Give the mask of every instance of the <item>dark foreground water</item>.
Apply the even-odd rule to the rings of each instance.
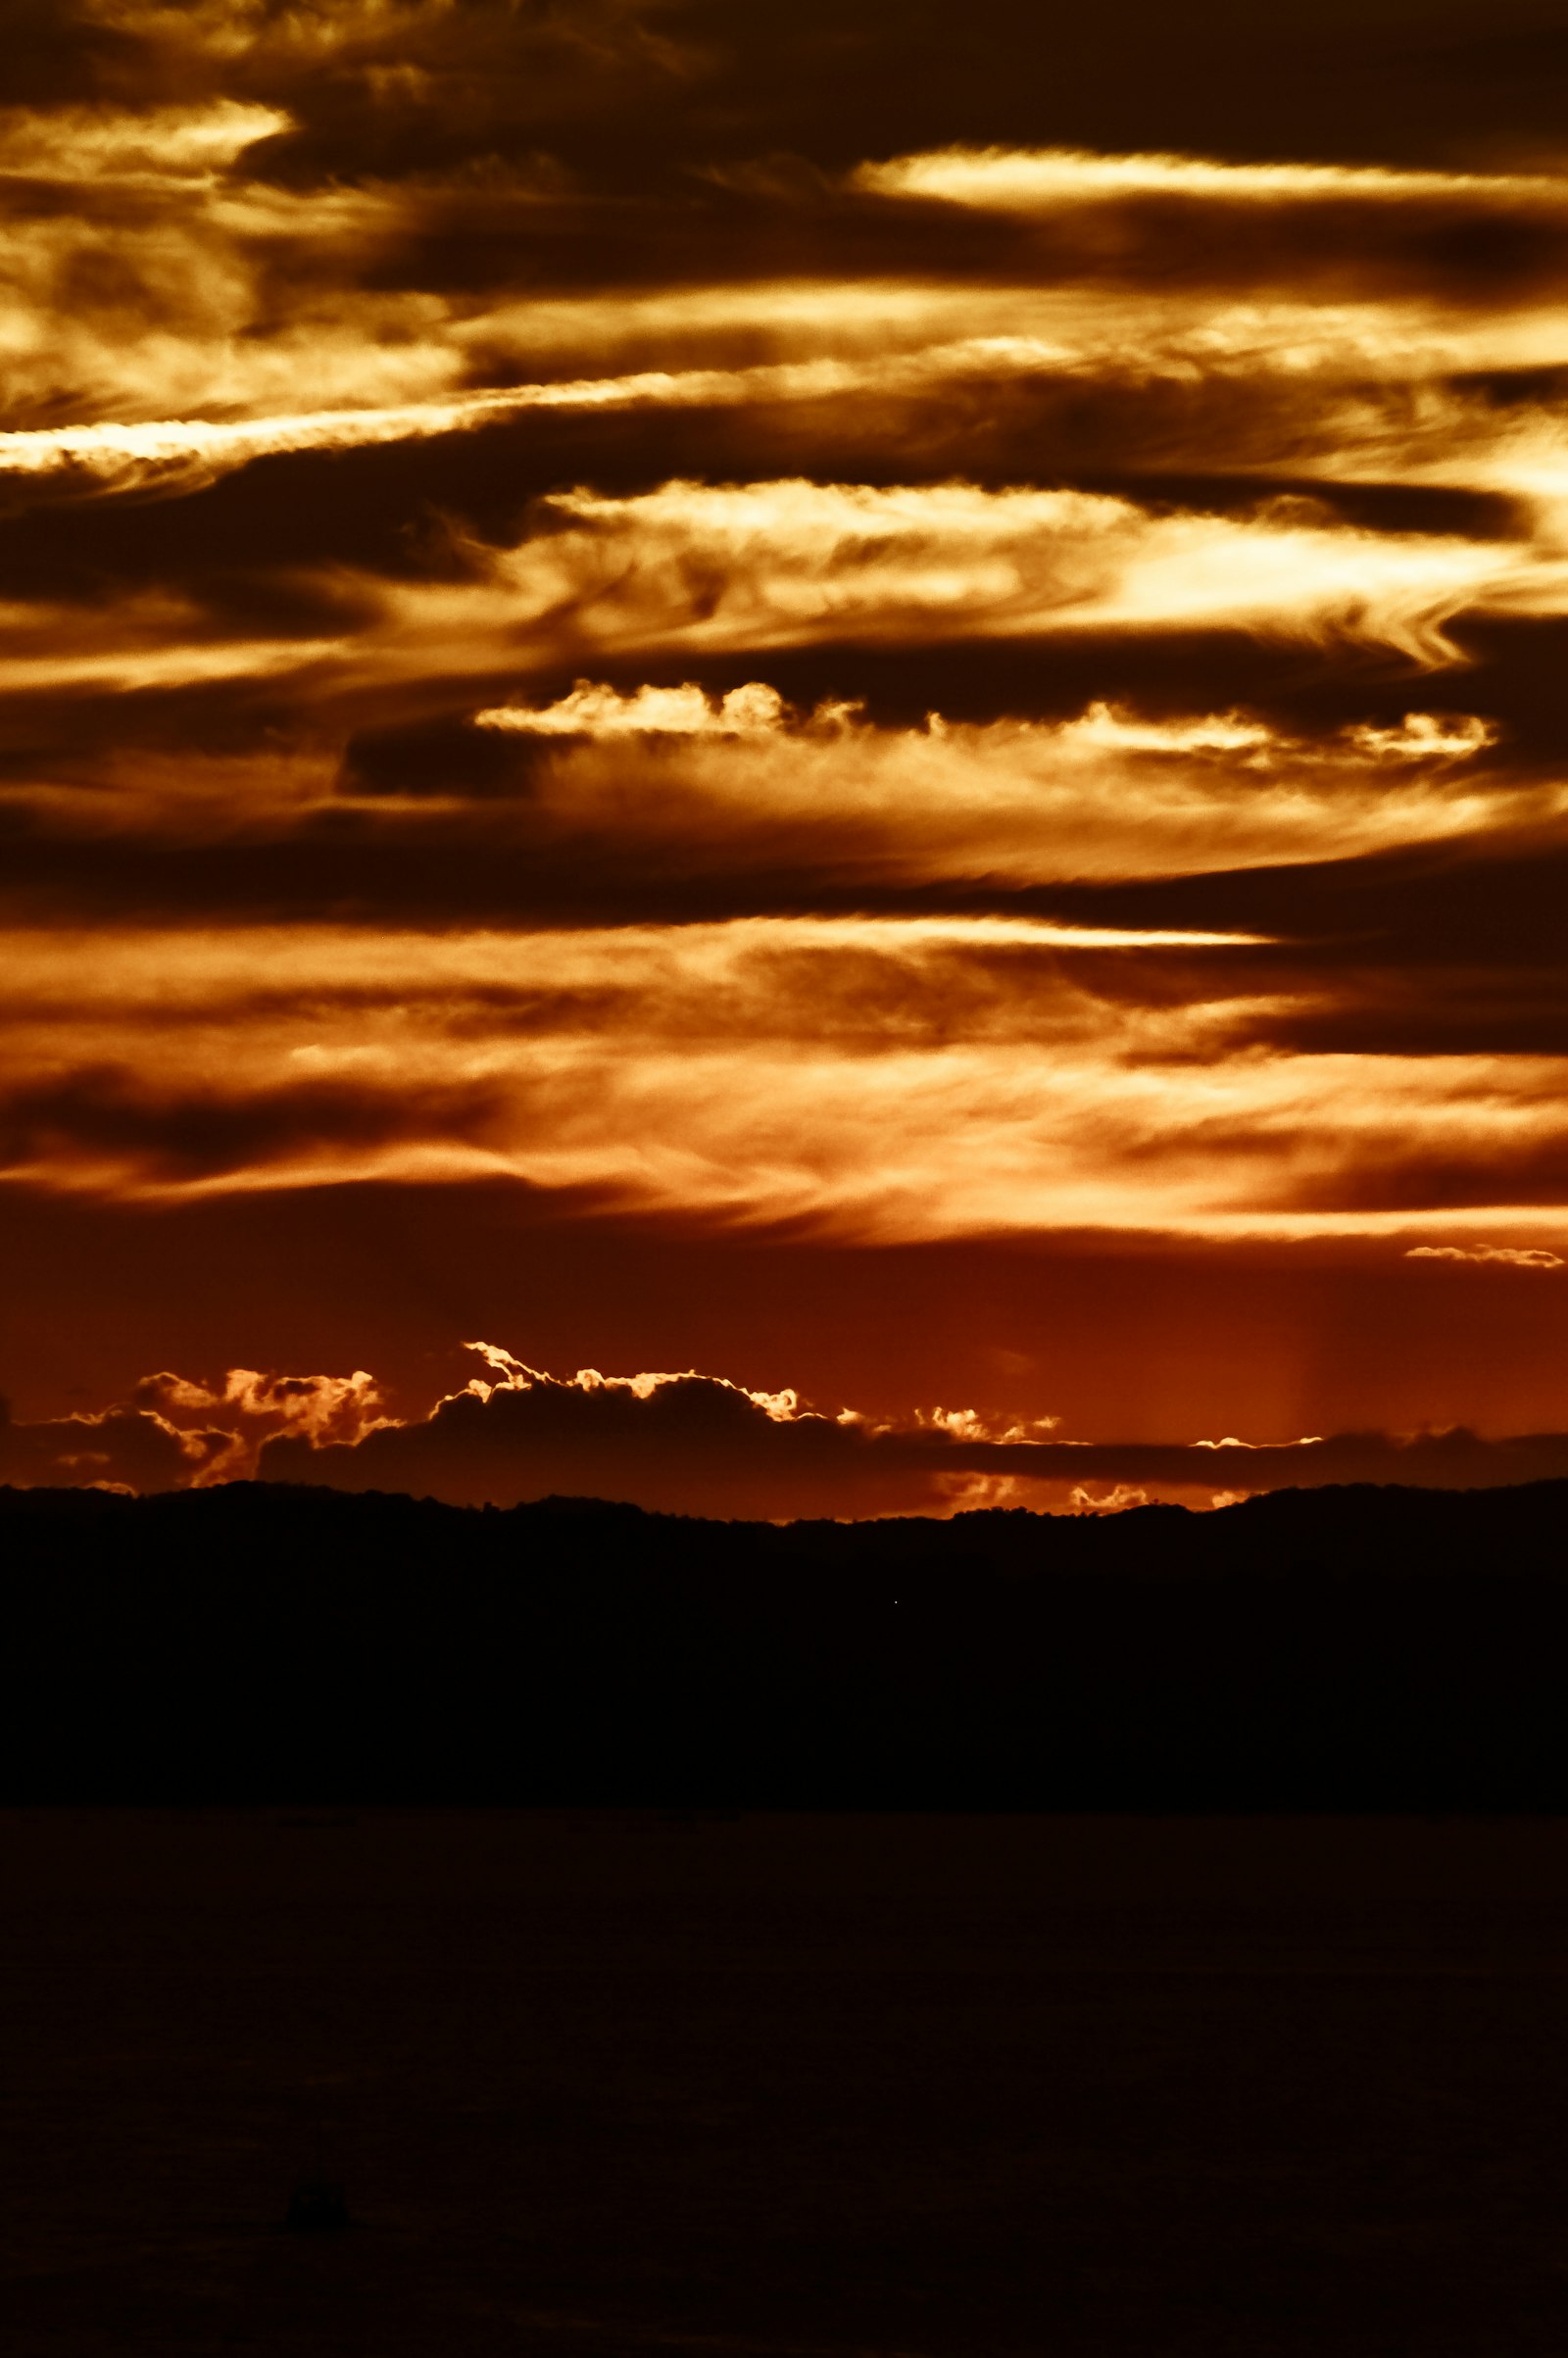
[[[1568,2349],[1568,1825],[1555,1822],[747,1817],[684,1822],[650,1815],[18,1813],[0,1819],[4,1939],[3,2306],[8,2352],[465,2357],[675,2352],[987,2358],[989,2353],[1288,2353],[1493,2358]],[[318,2143],[358,2221],[341,2236],[291,2236],[277,2225]]]

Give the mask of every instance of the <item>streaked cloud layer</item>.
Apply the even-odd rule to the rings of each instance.
[[[1568,995],[1556,913],[1568,875],[1568,733],[1557,689],[1568,612],[1568,171],[1522,85],[1477,60],[1464,11],[1423,18],[1421,51],[1455,61],[1378,148],[1355,110],[1416,34],[1282,18],[1303,91],[1336,60],[1347,94],[1339,132],[1256,63],[1250,31],[1200,21],[1187,78],[1160,84],[1161,28],[1118,4],[1083,39],[1124,63],[1101,87],[982,4],[950,74],[890,19],[595,0],[561,10],[432,0],[275,8],[257,0],[60,0],[33,12],[0,127],[0,918],[9,928],[0,1061],[0,1173],[14,1200],[191,1217],[214,1201],[368,1187],[451,1206],[499,1185],[619,1220],[878,1249],[1027,1240],[1045,1250],[1373,1253],[1410,1284],[1550,1286],[1568,1244]],[[363,1371],[272,1400],[278,1464],[324,1447],[393,1452],[354,1422],[374,1389]],[[258,1350],[236,1332],[225,1368],[176,1379],[218,1431]],[[168,1447],[205,1479],[240,1460],[186,1421]],[[1508,22],[1551,88],[1553,26],[1522,3]],[[1484,1365],[1452,1421],[1493,1430]]]

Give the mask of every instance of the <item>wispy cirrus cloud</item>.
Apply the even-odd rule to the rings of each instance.
[[[1461,612],[1502,607],[1548,612],[1568,597],[1568,573],[1509,544],[1362,530],[1289,508],[1248,518],[1153,511],[1126,499],[1080,491],[985,489],[962,481],[892,488],[794,480],[728,486],[676,480],[627,499],[574,491],[551,499],[552,528],[510,549],[470,546],[471,582],[386,588],[381,630],[366,642],[366,660],[391,665],[409,641],[457,669],[498,669],[509,636],[523,662],[560,663],[591,651],[670,650],[691,656],[794,646],[824,639],[904,643],[1097,630],[1229,629],[1382,645],[1426,667],[1456,660],[1446,627]]]
[[[1186,197],[1238,205],[1360,204],[1400,207],[1431,199],[1458,199],[1473,205],[1524,203],[1568,211],[1568,174],[1444,172],[1307,162],[1242,162],[1161,152],[1110,155],[1070,148],[1022,149],[955,147],[858,166],[853,183],[880,195],[913,196],[1007,212],[1031,212],[1132,195]]]
[[[1568,368],[1568,331],[1556,315],[1532,314],[1512,325],[1405,316],[1391,308],[1233,309],[1178,328],[1120,300],[1090,321],[1045,318],[1028,332],[1029,291],[1000,291],[997,329],[895,348],[845,353],[836,317],[781,336],[763,302],[752,314],[770,339],[797,343],[799,357],[715,366],[673,351],[667,364],[609,373],[562,373],[551,342],[558,306],[540,305],[538,326],[515,315],[469,314],[437,295],[398,292],[353,297],[312,277],[261,333],[262,297],[242,271],[214,274],[207,255],[190,255],[188,304],[163,278],[148,334],[127,339],[118,316],[99,320],[73,297],[62,320],[26,317],[39,299],[24,292],[10,320],[12,427],[0,432],[0,474],[17,493],[191,493],[265,458],[425,443],[551,418],[610,419],[759,412],[777,441],[802,451],[881,437],[902,420],[918,444],[1015,467],[1044,431],[1067,467],[1086,462],[1129,475],[1187,469],[1222,476],[1402,482],[1504,493],[1527,507],[1561,501],[1562,422],[1540,403],[1503,410],[1463,386],[1465,373]],[[606,342],[623,349],[640,308],[607,302],[578,321],[578,368]],[[66,276],[78,259],[51,234],[41,267]],[[957,401],[975,412],[946,430],[941,407]],[[1091,387],[1103,405],[1100,433],[1082,406]],[[860,290],[874,316],[887,289]]]
[[[1461,660],[1449,629],[1462,615],[1555,614],[1568,609],[1568,557],[1518,543],[1365,529],[1291,502],[1233,516],[1077,491],[986,488],[962,481],[886,488],[793,479],[731,486],[676,480],[629,497],[564,491],[543,502],[537,530],[503,547],[453,528],[443,576],[401,580],[337,566],[299,586],[349,620],[348,636],[328,650],[313,631],[295,651],[300,669],[335,658],[308,691],[314,704],[438,679],[520,674],[641,655],[692,662],[827,643],[899,646],[1081,635],[1211,631],[1381,649],[1427,669]],[[149,679],[202,678],[220,657],[189,602],[151,592],[142,610],[129,602],[116,650],[117,617],[99,603],[76,612],[15,605],[0,617],[0,659],[19,688],[49,688],[51,660],[40,644],[57,634],[59,686],[150,662]],[[147,648],[146,614],[159,608],[169,616],[162,647]],[[269,671],[288,659],[279,641],[256,658]]]
[[[1315,1052],[1264,1045],[1288,1029],[1302,983],[1257,971],[1249,945],[984,919],[788,920],[466,938],[304,930],[94,940],[92,991],[60,936],[17,942],[0,1143],[13,1181],[157,1200],[369,1178],[428,1181],[501,1178],[725,1222],[802,1221],[824,1233],[885,1240],[1099,1226],[1204,1236],[1370,1236],[1451,1229],[1457,1206],[1471,1226],[1563,1228],[1563,1057]]]
[[[0,174],[62,184],[114,182],[137,185],[173,179],[187,197],[191,181],[207,181],[231,169],[248,148],[290,127],[291,118],[281,109],[224,98],[202,103],[130,110],[99,105],[37,110],[16,107],[0,109]]]

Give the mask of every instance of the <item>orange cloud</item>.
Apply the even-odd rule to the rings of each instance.
[[[1029,212],[1130,195],[1183,196],[1245,205],[1357,201],[1381,206],[1457,196],[1469,202],[1532,203],[1568,211],[1568,175],[1467,173],[1307,163],[1237,163],[1177,154],[1107,154],[1070,148],[1025,149],[956,147],[858,166],[851,183],[879,195],[916,197],[989,209]]]
[[[297,671],[305,703],[360,698],[430,679],[529,671],[633,654],[700,659],[829,643],[903,646],[1026,637],[1208,630],[1383,647],[1430,668],[1458,659],[1446,625],[1463,614],[1568,612],[1568,559],[1481,538],[1356,529],[1289,506],[1241,518],[1190,511],[1161,514],[1123,498],[1075,491],[985,489],[963,481],[896,489],[794,480],[720,486],[676,480],[628,499],[572,491],[550,499],[542,528],[509,549],[455,535],[459,579],[399,582],[336,567],[317,583],[317,601],[343,616],[344,636],[227,642],[185,601],[155,591],[119,609],[14,606],[0,616],[0,683],[40,690],[89,681],[173,685],[232,673]]]
[[[562,749],[519,778],[516,824],[535,841],[555,831],[580,846],[596,838],[660,859],[678,853],[694,871],[745,872],[748,861],[795,862],[830,879],[994,875],[1023,883],[1097,876],[1170,875],[1210,867],[1220,838],[1229,868],[1339,857],[1506,825],[1551,825],[1568,804],[1559,786],[1460,771],[1495,739],[1487,721],[1468,714],[1410,713],[1394,729],[1353,725],[1329,738],[1300,740],[1240,712],[1156,720],[1101,702],[1070,722],[952,723],[931,712],[922,728],[878,728],[842,703],[798,715],[762,681],[710,697],[695,684],[619,692],[584,681],[553,705],[490,707],[474,715],[475,727]],[[437,752],[421,791],[439,795],[444,785]],[[460,747],[450,746],[449,791],[461,792]],[[374,761],[355,773],[359,792],[376,791]],[[396,741],[380,773],[397,789]]]
[[[462,1503],[507,1505],[551,1495],[622,1499],[658,1511],[780,1520],[802,1516],[948,1515],[1000,1506],[1083,1514],[1118,1513],[1162,1498],[1219,1506],[1271,1489],[1378,1481],[1466,1490],[1568,1475],[1568,1434],[1545,1432],[1491,1441],[1459,1428],[1403,1435],[1369,1430],[1288,1441],[1080,1441],[1058,1437],[1051,1417],[1004,1425],[963,1409],[890,1421],[813,1407],[791,1389],[760,1391],[693,1370],[608,1377],[591,1368],[562,1377],[531,1366],[501,1346],[468,1344],[487,1371],[406,1419],[384,1412],[371,1377],[287,1376],[237,1369],[213,1386],[166,1372],[141,1380],[127,1400],[100,1412],[24,1425],[0,1419],[0,1481],[16,1485],[162,1492],[256,1478],[356,1491],[402,1491]]]
[[[727,741],[738,737],[777,735],[785,718],[785,707],[777,691],[761,683],[751,683],[712,699],[692,683],[673,688],[642,686],[629,696],[581,680],[568,696],[546,708],[498,707],[475,713],[475,726],[530,735],[609,737],[637,736],[713,736]]]
[[[671,364],[610,374],[564,374],[552,367],[555,339],[572,333],[579,361],[632,337],[646,304],[540,305],[540,317],[464,309],[438,292],[369,293],[342,283],[404,225],[392,200],[352,192],[294,213],[297,200],[269,190],[217,206],[200,238],[184,227],[143,263],[138,233],[32,224],[10,245],[10,431],[0,433],[0,473],[58,491],[194,491],[264,456],[416,443],[538,418],[757,408],[790,411],[806,443],[881,405],[953,399],[970,389],[1077,392],[1096,383],[1114,404],[1126,461],[1204,466],[1219,473],[1273,470],[1528,489],[1547,457],[1561,474],[1560,436],[1548,413],[1505,418],[1444,385],[1455,370],[1561,365],[1568,349],[1559,316],[1539,311],[1478,324],[1412,306],[1210,308],[1079,297],[1061,318],[1058,299],[1023,288],[996,294],[997,331],[844,356],[837,296],[863,294],[875,314],[887,291],[811,287],[785,315],[800,357],[745,366],[681,365],[675,354],[695,333],[670,334]],[[125,277],[146,277],[135,332],[71,297],[90,259]],[[281,305],[260,281],[247,248],[310,242],[313,256]],[[470,386],[474,373],[511,380],[526,365],[551,369],[536,382]],[[68,423],[21,424],[30,410],[58,413],[65,399],[75,414]],[[1194,401],[1195,382],[1223,395],[1207,419]],[[940,311],[955,293],[933,288],[925,308]],[[1412,416],[1410,384],[1430,388]]]
[[[231,1449],[231,1435],[220,1428],[175,1423],[159,1412],[124,1404],[96,1413],[75,1415],[35,1424],[17,1424],[0,1411],[0,1483],[18,1487],[107,1488],[145,1493],[189,1487]]]
[[[1564,1256],[1544,1248],[1520,1248],[1492,1245],[1462,1247],[1450,1246],[1418,1246],[1407,1249],[1406,1257],[1487,1265],[1498,1265],[1528,1269],[1551,1270],[1565,1266]]]
[[[499,1374],[440,1400],[425,1420],[382,1424],[356,1446],[319,1446],[302,1437],[270,1440],[258,1460],[262,1477],[356,1490],[386,1489],[499,1506],[552,1494],[613,1498],[659,1510],[779,1519],[808,1515],[966,1511],[978,1505],[1024,1503],[1094,1514],[1125,1511],[1160,1495],[1199,1496],[1216,1504],[1264,1489],[1352,1481],[1393,1481],[1458,1489],[1559,1476],[1568,1468],[1568,1436],[1550,1433],[1490,1443],[1463,1431],[1408,1436],[1363,1433],[1282,1443],[1093,1444],[1056,1440],[1044,1427],[999,1435],[971,1415],[876,1426],[844,1411],[831,1418],[802,1404],[793,1393],[760,1395],[697,1372],[608,1379],[591,1370],[562,1379],[529,1367],[494,1346],[472,1345]],[[1232,1466],[1248,1480],[1246,1492],[1215,1491],[1215,1470]]]
[[[565,492],[549,501],[553,526],[510,549],[464,544],[474,578],[460,584],[361,585],[381,615],[358,643],[352,677],[382,680],[439,666],[449,676],[661,650],[685,659],[822,643],[898,644],[1124,630],[1221,629],[1384,646],[1426,667],[1456,660],[1446,626],[1460,613],[1511,606],[1550,612],[1568,593],[1568,574],[1504,544],[1433,534],[1377,533],[1285,512],[1244,519],[1194,513],[1156,514],[1123,498],[1076,491],[984,489],[966,482],[893,488],[796,480],[722,486],[676,480],[628,499]]]
[[[806,1220],[832,1234],[891,1239],[1088,1226],[1209,1235],[1372,1235],[1470,1223],[1563,1229],[1558,1180],[1568,1091],[1560,1056],[1294,1052],[1268,1043],[1295,1015],[1294,994],[1258,992],[1247,940],[1062,926],[1023,917],[781,918],[529,934],[387,932],[322,927],[14,937],[0,1137],[6,1170],[31,1184],[168,1198],[374,1177],[431,1180],[511,1176],[544,1188],[590,1188],[624,1205],[745,1221]]]
[[[666,153],[646,96],[710,70],[646,8],[92,0],[74,103],[0,110],[5,478],[15,525],[0,602],[0,798],[9,937],[0,1163],[13,1189],[171,1205],[355,1182],[499,1181],[690,1223],[881,1240],[1153,1230],[1207,1240],[1390,1237],[1392,1253],[1508,1274],[1561,1261],[1568,1058],[1550,902],[1568,791],[1535,623],[1568,614],[1568,450],[1553,372],[1568,363],[1568,180],[1555,172],[1488,173],[997,147],[910,153],[897,112],[833,131],[832,166],[745,155],[745,113]],[[240,1365],[208,1385],[169,1376],[122,1407],[11,1448],[14,1463],[220,1480],[268,1441],[309,1465],[422,1462],[367,1375],[276,1377]],[[504,1355],[455,1418],[483,1442],[578,1417],[589,1470],[608,1425],[732,1436],[735,1498],[763,1496],[783,1459],[840,1498],[840,1420],[699,1375],[551,1379]],[[1047,1477],[956,1410],[909,1424],[895,1487],[855,1497],[1013,1499]],[[1158,1494],[1166,1474],[1121,1456],[1059,1474],[1086,1506]],[[1381,1447],[1280,1463],[1402,1464]],[[568,137],[610,105],[637,135]],[[1407,681],[1464,662],[1462,698]]]
[[[289,127],[291,117],[277,108],[221,98],[200,104],[130,111],[104,107],[63,107],[44,112],[16,107],[0,109],[0,173],[49,181],[205,181],[230,169],[247,148]]]

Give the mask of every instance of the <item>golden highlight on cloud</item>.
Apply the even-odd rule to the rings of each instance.
[[[248,148],[290,127],[290,117],[275,108],[221,99],[207,104],[130,112],[102,107],[55,109],[43,113],[16,107],[0,109],[0,174],[56,182],[205,177],[227,171]]]
[[[1004,211],[1034,211],[1126,195],[1187,196],[1244,205],[1356,201],[1395,205],[1434,197],[1568,207],[1568,175],[1443,172],[1303,163],[1237,163],[1167,153],[1109,155],[1070,149],[952,148],[860,165],[853,183],[880,195],[918,197]]]
[[[493,1344],[473,1344],[490,1370],[407,1418],[376,1412],[372,1378],[234,1372],[214,1386],[164,1373],[137,1382],[127,1399],[105,1410],[25,1425],[0,1420],[0,1477],[18,1485],[167,1491],[257,1477],[352,1491],[400,1490],[463,1504],[508,1506],[553,1495],[617,1498],[655,1511],[787,1521],[804,1516],[951,1515],[998,1505],[1088,1514],[1117,1513],[1161,1498],[1216,1508],[1267,1487],[1394,1480],[1461,1489],[1564,1475],[1568,1436],[1557,1431],[1491,1441],[1463,1429],[1404,1434],[1366,1431],[1256,1444],[1200,1439],[1162,1444],[1058,1439],[1049,1418],[1000,1432],[972,1411],[931,1411],[897,1424],[810,1406],[792,1388],[770,1394],[703,1372],[551,1375]],[[1216,1483],[1234,1470],[1245,1487]]]
[[[0,1015],[0,1284],[35,1308],[53,1402],[0,1430],[0,1478],[172,1487],[264,1473],[510,1498],[569,1487],[730,1513],[945,1511],[989,1500],[1106,1511],[1317,1479],[1488,1480],[1560,1468],[1555,1429],[1516,1445],[1412,1430],[1423,1417],[1500,1434],[1506,1371],[1561,1358],[1550,1275],[1568,1259],[1568,732],[1557,688],[1568,617],[1568,189],[1547,99],[1492,103],[1512,18],[1458,92],[1458,49],[1423,26],[1419,89],[1389,48],[1294,17],[1262,41],[1094,18],[1062,51],[1055,20],[981,16],[938,87],[920,25],[877,40],[813,14],[496,0],[44,0],[18,30],[0,131],[0,889],[8,986]],[[781,1317],[671,1286],[625,1347],[589,1235],[666,1238],[776,1273],[816,1253],[922,1274],[949,1253],[1039,1254],[1042,1332],[1091,1293],[1126,1370],[1092,1435],[1045,1426],[1060,1402],[934,1382],[888,1421],[811,1403],[749,1346]],[[312,1247],[309,1345],[263,1333],[274,1290],[205,1238],[388,1229],[387,1332],[423,1334],[416,1271],[446,1268],[481,1202],[548,1217],[586,1322],[551,1373],[500,1347],[426,1415],[347,1306],[351,1251]],[[1285,1362],[1266,1428],[1211,1445],[1187,1405],[1195,1369]],[[953,1364],[1028,1384],[1041,1353],[977,1281],[951,1317]],[[1449,1394],[1406,1416],[1381,1366],[1474,1333]],[[182,1273],[149,1309],[132,1239],[153,1238],[240,1306],[186,1348],[206,1296]],[[82,1356],[122,1326],[148,1338],[110,1381]],[[1189,1291],[1154,1346],[1140,1323],[1175,1269]],[[775,1282],[810,1349],[838,1317]],[[1353,1267],[1371,1304],[1342,1319],[1319,1285]],[[1291,1305],[1246,1327],[1263,1261]],[[1333,1415],[1289,1405],[1324,1365]],[[509,1332],[482,1298],[452,1331]]]
[[[529,769],[513,824],[535,844],[567,835],[582,848],[595,839],[706,872],[799,860],[828,879],[920,880],[988,874],[1020,883],[1191,873],[1211,865],[1217,828],[1231,868],[1359,854],[1394,845],[1439,841],[1503,823],[1552,825],[1568,809],[1568,793],[1558,785],[1514,784],[1461,767],[1494,744],[1494,730],[1477,715],[1413,712],[1387,729],[1353,724],[1326,739],[1296,739],[1239,712],[1157,721],[1100,702],[1069,722],[951,722],[933,712],[919,728],[876,728],[853,706],[830,702],[800,714],[765,681],[709,697],[696,683],[622,692],[584,680],[549,707],[491,707],[474,714],[474,726],[557,749],[548,767]],[[461,749],[453,744],[445,772],[434,751],[424,791],[462,794]],[[360,791],[405,777],[394,761],[359,772]]]
[[[14,1183],[164,1203],[324,1183],[516,1180],[658,1213],[685,1212],[722,1223],[806,1222],[819,1233],[887,1241],[1091,1227],[1206,1236],[1377,1236],[1469,1224],[1564,1230],[1560,1162],[1568,1145],[1568,1058],[1544,1056],[1306,1053],[1284,1046],[1307,984],[1268,990],[1246,940],[1060,928],[1025,919],[787,919],[469,938],[309,930],[94,939],[90,988],[81,987],[80,947],[52,935],[18,945],[0,1123],[0,1166]]]
[[[1426,668],[1458,659],[1446,626],[1465,610],[1553,612],[1568,601],[1568,567],[1508,545],[1446,535],[1383,533],[1285,515],[1159,514],[1124,498],[1068,490],[989,490],[962,481],[897,489],[796,479],[729,486],[676,480],[627,499],[576,491],[551,497],[552,528],[510,548],[469,546],[474,582],[382,590],[382,627],[365,638],[365,662],[385,666],[412,641],[453,671],[499,668],[508,644],[542,666],[586,654],[665,649],[691,657],[839,641],[875,644],[1131,630],[1232,630],[1384,647]]]
[[[1568,560],[1451,535],[1383,533],[1275,511],[1245,516],[1153,510],[1123,498],[1070,491],[989,490],[964,482],[888,489],[795,480],[725,486],[676,480],[627,499],[574,491],[550,497],[545,527],[511,548],[456,537],[467,579],[408,584],[341,571],[327,588],[356,602],[363,619],[338,672],[346,686],[558,665],[577,658],[667,650],[690,659],[820,643],[895,644],[1113,632],[1218,630],[1385,648],[1427,669],[1459,660],[1447,626],[1464,613],[1552,614],[1568,608]],[[136,464],[161,468],[158,436],[149,433]],[[17,685],[48,684],[50,672],[30,659]],[[13,624],[35,637],[41,617],[15,607]],[[166,674],[180,677],[181,652],[169,648]],[[166,463],[179,469],[190,458],[173,443]],[[57,674],[63,686],[76,676],[68,658]],[[198,677],[213,652],[204,648],[191,668]]]
[[[0,430],[0,474],[58,490],[192,492],[265,457],[412,444],[537,418],[756,409],[793,415],[795,435],[808,442],[894,405],[980,399],[1058,385],[1067,396],[1098,380],[1115,398],[1145,402],[1155,446],[1172,432],[1157,404],[1163,391],[1190,409],[1195,369],[1254,394],[1254,412],[1184,420],[1190,459],[1254,472],[1285,452],[1298,465],[1322,468],[1316,446],[1364,442],[1363,473],[1374,463],[1396,474],[1531,486],[1536,479],[1517,420],[1504,427],[1481,406],[1451,401],[1446,424],[1408,417],[1407,384],[1473,365],[1547,366],[1568,360],[1568,331],[1534,319],[1510,340],[1492,331],[1479,348],[1469,322],[1407,321],[1389,312],[1346,319],[1296,313],[1278,320],[1250,308],[1173,329],[1162,312],[1146,320],[1124,303],[1089,321],[1045,319],[1035,334],[1017,331],[1027,292],[997,300],[1013,327],[867,356],[825,352],[740,367],[687,366],[466,387],[476,368],[513,378],[519,363],[549,361],[549,319],[463,315],[433,295],[338,296],[317,288],[259,335],[255,314],[266,306],[240,266],[223,275],[193,251],[183,325],[126,343],[117,317],[98,323],[77,306],[57,321],[46,317],[51,298],[24,283],[71,270],[81,255],[45,249],[30,273],[15,246],[9,415],[61,407],[61,351],[72,348],[71,421]],[[624,340],[613,304],[573,324],[582,343]],[[1325,404],[1345,411],[1339,434],[1324,430]],[[800,340],[839,340],[832,319]],[[275,237],[287,224],[260,219],[255,234]],[[322,406],[299,411],[303,391]]]
[[[620,696],[612,688],[580,680],[569,695],[545,709],[498,707],[476,712],[474,726],[543,736],[716,736],[723,739],[777,734],[784,713],[783,698],[765,683],[751,683],[711,699],[695,683],[668,689],[643,685],[630,696]]]
[[[1066,355],[1022,336],[975,338],[869,363],[820,358],[737,368],[650,369],[623,375],[545,381],[478,391],[448,391],[467,368],[466,338],[447,327],[433,305],[391,301],[323,324],[306,318],[267,344],[191,342],[180,356],[180,375],[164,389],[210,409],[251,413],[241,418],[148,418],[0,431],[0,474],[111,492],[197,490],[261,458],[288,454],[360,450],[466,433],[538,413],[636,413],[829,402],[834,396],[911,395],[1058,368]],[[122,354],[106,366],[122,402],[142,406],[157,395],[152,368],[168,364],[167,350],[139,374]],[[303,381],[340,405],[299,415],[276,405]],[[425,390],[437,398],[403,399]]]

